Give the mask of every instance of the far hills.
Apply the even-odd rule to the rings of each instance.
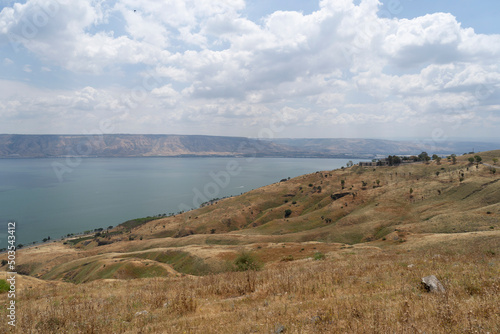
[[[241,137],[209,136],[195,135],[151,135],[129,134],[79,135],[28,135],[0,134],[0,158],[44,158],[74,156],[89,157],[196,157],[239,156],[276,157],[301,158],[360,158],[369,159],[388,154],[417,154],[424,151],[431,151],[439,154],[464,153],[473,150],[489,150],[494,148],[495,144],[483,143],[457,142],[442,142],[436,143],[426,142],[397,141],[374,139],[339,139],[331,138],[299,139],[283,139],[263,140]]]

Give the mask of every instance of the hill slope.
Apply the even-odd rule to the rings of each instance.
[[[354,167],[305,175],[257,189],[236,197],[220,200],[211,205],[173,216],[135,224],[127,223],[104,233],[19,251],[17,272],[44,279],[88,284],[66,285],[59,290],[34,292],[21,292],[20,303],[31,303],[20,326],[26,332],[71,331],[75,326],[95,332],[138,332],[146,328],[152,332],[178,333],[183,331],[196,333],[275,332],[281,327],[292,333],[371,332],[429,332],[442,333],[470,331],[498,332],[500,322],[500,264],[500,178],[492,158],[500,157],[500,150],[480,153],[484,164],[470,164],[464,155],[454,164],[447,161],[372,168]],[[233,272],[235,259],[241,258],[243,252],[248,252],[264,266],[260,272]],[[437,275],[447,290],[447,294],[428,294],[420,288],[420,278],[432,274]],[[78,315],[81,309],[97,310],[84,316]],[[54,301],[65,307],[50,308]],[[110,319],[103,314],[117,314],[116,319]]]

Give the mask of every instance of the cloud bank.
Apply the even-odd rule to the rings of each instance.
[[[273,122],[282,124],[276,137],[414,137],[438,140],[453,137],[476,138],[498,138],[496,132],[500,125],[500,35],[483,35],[463,27],[450,13],[433,13],[412,19],[400,19],[388,12],[382,13],[378,0],[321,0],[316,11],[309,14],[293,11],[275,11],[258,20],[249,20],[245,1],[221,0],[118,1],[62,0],[30,0],[7,7],[0,12],[0,41],[6,55],[0,65],[4,73],[0,85],[0,133],[82,133],[90,131],[104,119],[113,123],[117,132],[241,135],[254,137]]]

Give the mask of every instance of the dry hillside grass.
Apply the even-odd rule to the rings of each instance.
[[[89,236],[72,242],[58,242],[18,251],[19,271],[34,277],[21,277],[18,298],[18,333],[377,333],[500,333],[500,267],[498,261],[500,250],[500,185],[498,173],[493,174],[487,165],[470,165],[465,155],[455,164],[448,162],[372,168],[353,167],[341,170],[318,172],[260,188],[239,196],[222,200],[212,205],[174,216],[151,221],[131,229],[120,227],[98,237]],[[252,254],[263,266],[260,271],[234,272],[234,261],[242,251]],[[428,275],[436,275],[447,289],[445,294],[426,293],[421,287],[420,279]],[[491,164],[500,151],[480,152],[484,163]],[[0,314],[4,319],[6,310],[3,306]],[[292,212],[285,218],[286,209]]]

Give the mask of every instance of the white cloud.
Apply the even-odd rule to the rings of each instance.
[[[489,106],[500,104],[498,90],[500,83],[500,35],[479,35],[470,28],[463,28],[452,14],[436,13],[412,19],[382,18],[377,16],[378,0],[363,0],[356,6],[353,0],[321,0],[319,10],[309,14],[283,10],[271,13],[256,22],[247,18],[244,1],[215,0],[147,1],[118,0],[111,7],[102,1],[92,0],[58,1],[58,6],[42,7],[47,1],[29,0],[24,4],[6,7],[0,13],[0,40],[13,42],[21,53],[26,49],[42,63],[40,74],[51,75],[61,68],[84,81],[86,75],[108,78],[118,72],[124,74],[110,86],[97,88],[95,83],[84,83],[74,91],[37,91],[32,95],[17,96],[9,114],[34,120],[47,112],[59,117],[56,123],[79,132],[80,123],[70,124],[79,115],[93,119],[102,115],[114,119],[126,132],[166,132],[166,122],[173,129],[201,122],[210,129],[224,129],[230,134],[246,131],[245,126],[259,128],[277,115],[288,123],[289,135],[294,135],[294,127],[310,127],[310,134],[317,135],[315,127],[383,123],[399,125],[404,122],[434,126],[437,114],[447,114],[452,110],[464,110],[459,119],[491,118]],[[485,85],[492,88],[485,98],[478,98],[476,89]],[[3,65],[13,65],[10,54]],[[144,84],[143,80],[154,80],[154,85]],[[39,68],[28,64],[24,69]],[[145,72],[154,72],[153,79]],[[26,22],[34,24],[33,30]]]

